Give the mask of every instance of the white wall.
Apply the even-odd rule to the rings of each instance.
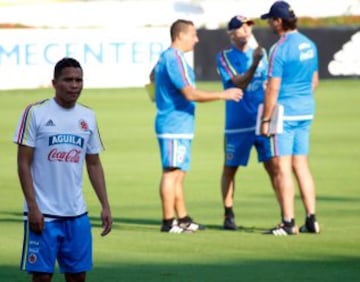
[[[208,26],[215,29],[221,24],[226,23],[230,17],[236,14],[242,14],[250,17],[257,18],[262,14],[267,12],[274,0],[199,0],[195,1],[163,0],[125,0],[123,1],[81,1],[45,3],[41,1],[21,1],[22,5],[2,5],[0,11],[0,23],[18,23],[36,26],[69,27],[90,27],[94,26],[126,28],[140,26],[167,26],[176,19],[181,17],[192,19],[197,25]],[[320,17],[349,14],[360,15],[360,0],[288,0],[298,16]],[[15,1],[5,1],[11,3]],[[199,13],[200,9],[204,13]]]

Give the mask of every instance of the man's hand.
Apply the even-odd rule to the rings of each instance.
[[[269,130],[270,125],[270,121],[261,121],[260,131],[261,135],[262,135],[266,137],[270,137]]]
[[[225,100],[232,100],[238,102],[242,99],[243,95],[243,91],[239,88],[229,88],[224,91],[225,95]]]
[[[254,50],[253,55],[253,61],[256,61],[257,62],[261,60],[264,54],[263,52],[263,48],[260,46],[256,46],[258,47]]]
[[[38,208],[29,210],[28,215],[28,219],[30,230],[37,234],[40,234],[44,228],[44,217]]]
[[[101,217],[103,230],[101,234],[101,236],[105,236],[110,233],[110,232],[112,228],[112,218],[111,213],[109,209],[103,209],[101,213]]]

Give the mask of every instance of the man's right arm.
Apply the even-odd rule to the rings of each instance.
[[[234,85],[244,90],[246,89],[253,77],[255,73],[259,63],[261,60],[264,54],[262,53],[264,52],[262,47],[258,46],[254,51],[253,56],[253,61],[250,67],[244,74],[240,75],[236,75],[231,79]]]
[[[192,85],[188,85],[181,89],[182,94],[184,95],[187,100],[199,102],[207,102],[221,100],[232,100],[237,102],[241,99],[243,95],[243,91],[241,89],[237,88],[230,88],[223,91],[208,91],[197,89],[191,86]]]
[[[44,219],[42,214],[40,211],[36,201],[32,175],[31,172],[31,165],[33,160],[33,156],[34,148],[28,146],[20,145],[19,143],[18,148],[17,160],[18,174],[21,186],[28,208],[28,219],[30,226],[31,230],[37,233],[41,233],[44,225]]]

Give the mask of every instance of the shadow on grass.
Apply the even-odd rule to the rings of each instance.
[[[113,218],[114,223],[113,225],[113,229],[122,229],[131,230],[140,229],[144,230],[149,229],[154,230],[154,229],[158,230],[161,224],[159,220],[148,219],[126,218]],[[261,233],[266,230],[267,230],[271,227],[269,226],[265,228],[252,226],[239,226],[237,233],[238,232],[257,233]],[[222,225],[209,225],[211,224],[205,226],[206,230],[223,230]],[[95,217],[90,217],[93,226],[100,228],[101,224],[100,219]]]
[[[132,230],[143,230],[141,231],[150,230],[158,230],[160,226],[161,222],[159,220],[140,218],[127,218],[113,217],[113,223],[114,221],[113,228],[115,230],[121,229]],[[0,217],[0,223],[13,223],[17,222],[22,223],[23,221],[23,213],[12,212],[8,212],[0,211],[0,215],[5,215],[6,217]],[[238,231],[236,232],[257,233],[261,233],[266,230],[272,227],[270,226],[266,227],[246,226],[239,226]],[[93,227],[101,228],[102,225],[99,217],[89,216]],[[206,229],[211,230],[223,230],[222,225],[206,225]]]
[[[217,263],[205,264],[192,264],[188,262],[183,263],[180,258],[178,264],[160,263],[149,262],[148,264],[141,263],[137,264],[115,263],[108,263],[105,265],[95,262],[95,267],[87,276],[87,282],[111,282],[144,281],[148,282],[169,281],[182,281],[186,282],[193,281],[209,281],[214,282],[226,281],[230,282],[235,281],[248,282],[260,281],[273,282],[271,281],[313,282],[325,281],[327,282],[350,281],[357,281],[360,273],[358,266],[359,262],[359,258],[354,258],[340,257],[331,261],[321,260],[316,260],[295,261],[290,259],[286,261],[270,261],[261,259],[254,261],[239,260],[228,263],[221,261]],[[17,282],[30,281],[30,276],[16,267],[0,266],[0,281],[7,282]],[[62,275],[57,272],[53,278],[53,282],[58,282],[63,281]]]

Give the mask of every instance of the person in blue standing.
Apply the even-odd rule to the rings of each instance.
[[[274,183],[279,194],[282,217],[281,223],[265,233],[275,235],[293,235],[299,232],[307,232],[315,234],[320,233],[320,227],[316,217],[316,206],[315,185],[308,161],[310,130],[315,111],[314,90],[318,84],[318,51],[314,42],[297,30],[297,18],[291,6],[286,1],[276,1],[271,7],[268,13],[262,15],[261,19],[267,19],[269,25],[273,32],[279,36],[279,40],[273,45],[270,51],[268,78],[268,85],[265,93],[264,108],[261,118],[261,132],[264,136],[268,136],[274,141],[274,157],[272,161],[274,172]],[[269,127],[273,111],[277,104],[284,106],[283,133],[269,136]],[[295,185],[293,179],[295,175],[306,213],[305,224],[298,229],[295,223]]]
[[[225,91],[215,92],[204,91],[196,88],[194,71],[185,60],[184,54],[193,50],[198,40],[197,31],[192,21],[180,19],[172,23],[170,28],[171,44],[160,56],[150,75],[150,80],[155,82],[155,101],[157,111],[155,121],[155,130],[159,144],[162,167],[162,175],[160,183],[160,194],[163,219],[160,232],[177,233],[188,233],[203,229],[202,225],[195,223],[188,214],[185,204],[184,193],[184,177],[190,168],[191,156],[191,145],[194,134],[196,102],[206,102],[220,100],[232,100],[238,102],[242,96],[242,90],[238,88],[232,88]]]
[[[228,230],[236,230],[235,215],[233,209],[235,186],[235,176],[240,165],[246,167],[249,160],[251,149],[255,147],[258,154],[258,160],[263,163],[271,181],[271,169],[270,160],[272,156],[271,151],[270,140],[263,136],[255,134],[255,129],[257,113],[259,104],[263,102],[265,85],[267,77],[267,69],[268,65],[266,53],[260,45],[255,48],[251,45],[253,21],[243,16],[238,15],[231,18],[228,24],[228,34],[231,42],[230,46],[218,52],[216,59],[218,72],[222,81],[224,89],[235,87],[243,88],[244,94],[243,99],[238,103],[231,101],[226,101],[225,106],[224,156],[224,164],[221,179],[221,191],[224,210],[224,218],[223,229]]]

